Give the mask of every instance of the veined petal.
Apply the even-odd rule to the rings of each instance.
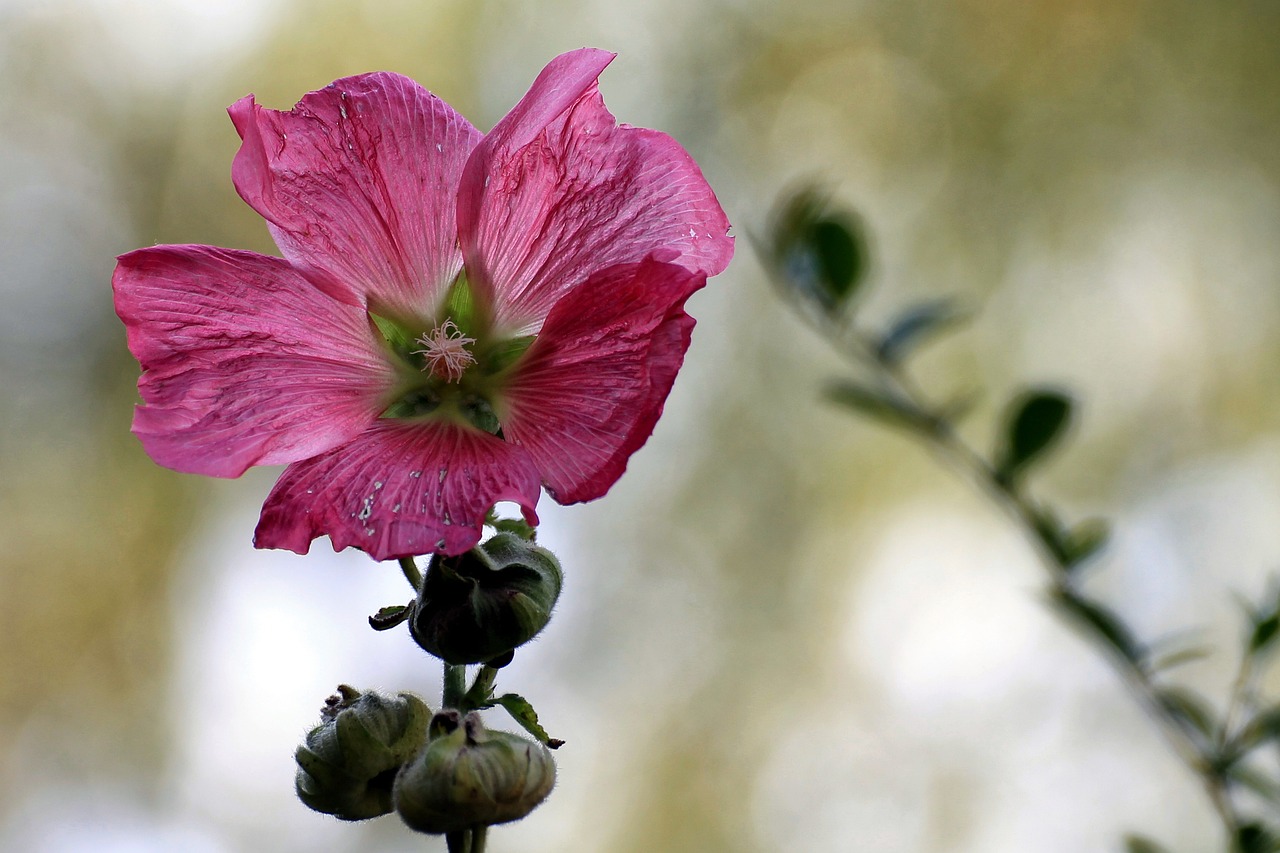
[[[357,302],[368,296],[387,310],[413,316],[434,310],[434,301],[462,268],[455,225],[456,196],[463,165],[482,134],[452,108],[412,80],[392,73],[375,73],[341,79],[304,97],[291,112],[264,109],[247,96],[228,109],[243,143],[233,162],[232,179],[242,198],[268,221],[270,229],[283,255],[301,267],[317,271],[316,279]]]
[[[479,542],[486,513],[499,501],[519,502],[528,523],[537,524],[535,509],[540,490],[537,472],[525,451],[484,432],[445,422],[411,423],[383,420],[348,444],[312,459],[289,466],[268,496],[255,535],[256,548],[283,548],[305,555],[314,539],[328,534],[335,550],[353,546],[380,560],[433,553],[460,554]]]
[[[120,256],[113,278],[116,311],[126,325],[129,348],[144,370],[138,386],[144,403],[136,409],[133,429],[154,461],[179,471],[226,477],[240,476],[250,465],[287,463],[312,456],[351,439],[376,418],[392,380],[391,369],[379,355],[364,311],[328,297],[282,259],[208,246],[156,246]]]
[[[733,253],[727,218],[695,162],[673,138],[656,131],[617,125],[597,92],[596,79],[614,54],[586,48],[559,56],[544,69],[522,101],[480,142],[466,165],[459,196],[458,227],[468,272],[473,281],[493,292],[498,324],[507,328],[536,329],[558,299],[597,270],[654,256],[711,276],[723,270]]]
[[[648,440],[687,350],[694,321],[682,308],[687,297],[705,284],[705,275],[652,259],[603,271],[556,303],[503,400],[507,408],[502,417],[505,438],[529,451],[552,498],[565,504],[601,497],[622,474],[631,455]]]

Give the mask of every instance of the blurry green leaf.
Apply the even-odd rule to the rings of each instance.
[[[1009,483],[1033,461],[1042,455],[1062,438],[1069,424],[1072,408],[1072,398],[1057,391],[1030,390],[1021,394],[1012,401],[1005,418],[1003,443],[998,454],[997,475],[1002,482]]]
[[[1250,640],[1250,652],[1256,654],[1266,649],[1276,637],[1280,629],[1280,614],[1273,612],[1262,619],[1255,622],[1253,631]]]
[[[1145,655],[1143,648],[1120,618],[1111,611],[1098,603],[1089,601],[1070,591],[1056,590],[1052,599],[1055,605],[1072,618],[1089,633],[1103,640],[1125,659],[1140,666]]]
[[[1210,650],[1203,647],[1188,646],[1180,649],[1176,649],[1161,656],[1152,663],[1152,671],[1161,672],[1170,670],[1184,664],[1205,658],[1210,654]]]
[[[877,345],[876,351],[878,359],[887,364],[898,363],[912,351],[939,333],[967,318],[968,314],[962,310],[951,300],[937,300],[913,306],[896,318]]]
[[[369,625],[375,630],[381,631],[388,630],[400,624],[408,619],[412,612],[413,602],[406,606],[390,606],[381,608],[373,615],[368,618]]]
[[[1069,531],[1063,540],[1064,564],[1074,567],[1086,561],[1098,553],[1106,544],[1110,531],[1108,523],[1104,520],[1095,518],[1082,521]]]
[[[1228,778],[1233,782],[1243,786],[1270,803],[1280,804],[1280,784],[1256,768],[1243,763],[1236,763],[1228,768],[1227,773]]]
[[[910,402],[901,399],[888,392],[866,387],[854,382],[842,380],[831,384],[825,389],[825,396],[833,402],[851,409],[892,426],[903,426],[919,431],[930,432],[936,423],[931,417],[915,408]]]
[[[851,211],[832,209],[827,195],[815,187],[808,187],[795,193],[780,205],[771,222],[771,236],[768,259],[776,275],[780,276],[788,287],[807,301],[816,302],[821,310],[829,314],[845,307],[855,295],[867,271],[868,255],[862,225]]]
[[[1170,716],[1176,719],[1186,731],[1197,733],[1211,742],[1216,739],[1218,725],[1214,713],[1204,698],[1192,690],[1176,687],[1169,687],[1159,691],[1157,696],[1162,706]]]
[[[1236,740],[1236,748],[1243,752],[1248,752],[1261,743],[1267,741],[1273,741],[1280,742],[1280,706],[1273,706],[1260,712],[1250,720],[1242,729]]]
[[[537,714],[531,704],[520,695],[513,693],[508,693],[498,697],[482,707],[502,706],[512,716],[515,721],[541,743],[552,749],[556,749],[563,745],[564,741],[550,737],[543,727],[539,723]]]
[[[530,542],[536,541],[536,528],[519,518],[506,518],[500,517],[491,509],[485,519],[485,524],[491,526],[498,532],[510,533]]]
[[[1280,841],[1271,829],[1258,822],[1251,822],[1239,828],[1236,839],[1237,850],[1241,853],[1276,853],[1280,848]]]
[[[1126,853],[1166,853],[1168,849],[1147,837],[1129,834],[1125,836]]]

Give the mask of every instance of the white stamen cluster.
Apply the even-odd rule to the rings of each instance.
[[[475,357],[465,348],[469,345],[475,343],[475,339],[464,335],[452,320],[447,320],[442,324],[438,325],[431,333],[422,335],[416,342],[424,348],[412,352],[425,356],[426,364],[423,370],[427,370],[451,383],[460,380],[467,367],[475,363]]]

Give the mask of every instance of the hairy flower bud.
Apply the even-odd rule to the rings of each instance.
[[[417,696],[406,692],[390,697],[374,693],[362,693],[347,685],[341,685],[321,711],[322,722],[308,733],[295,755],[299,767],[296,777],[296,791],[303,803],[315,811],[333,815],[344,820],[363,820],[389,813],[392,809],[392,789],[396,772],[425,744],[431,711]]]
[[[548,622],[561,589],[562,575],[558,562],[552,553],[512,534],[500,533],[468,552],[452,557],[438,554],[432,558],[410,619],[410,631],[421,648],[451,664],[483,663],[499,658],[533,638]]]
[[[485,730],[478,713],[471,712],[463,716],[451,708],[436,715],[431,722],[432,738],[425,749],[401,770],[394,783],[394,807],[409,828],[425,833],[441,834],[517,820],[527,815],[547,797],[555,783],[555,764],[547,747],[511,733]]]

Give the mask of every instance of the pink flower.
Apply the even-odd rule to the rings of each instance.
[[[690,155],[664,133],[616,124],[597,91],[596,79],[614,55],[584,48],[553,59],[517,106],[486,135],[408,78],[383,72],[346,78],[307,96],[289,113],[263,109],[249,95],[228,110],[242,141],[231,172],[239,195],[264,218],[284,258],[205,246],[157,246],[121,255],[113,280],[116,307],[142,371],[133,429],[154,461],[180,471],[235,478],[252,465],[289,464],[265,502],[254,544],[306,553],[313,539],[328,534],[336,550],[353,545],[379,560],[434,552],[461,553],[478,542],[485,513],[498,501],[516,501],[531,524],[542,485],[561,504],[603,496],[654,428],[689,343],[693,320],[682,310],[686,298],[727,265],[733,249],[725,215]]]

